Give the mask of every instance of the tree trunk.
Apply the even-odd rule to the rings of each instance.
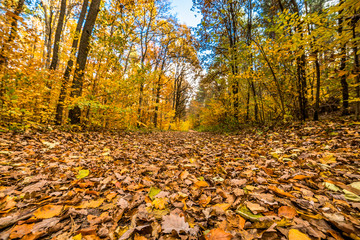
[[[90,40],[91,36],[100,7],[101,0],[93,0],[90,5],[89,10],[82,33],[79,47],[76,65],[72,87],[71,97],[77,97],[81,96],[82,92],[83,84],[84,72],[86,65],[87,58],[89,51]],[[69,117],[72,124],[80,124],[81,108],[77,105],[69,111]]]
[[[316,97],[315,108],[314,117],[314,121],[318,121],[319,119],[319,114],[320,96],[320,89],[321,81],[320,66],[318,57],[318,53],[316,50],[315,54],[316,54],[315,59],[316,77]]]
[[[88,4],[88,0],[84,0],[75,32],[70,57],[67,64],[63,78],[58,102],[56,110],[56,115],[55,120],[58,125],[62,124],[64,113],[64,103],[66,96],[67,89],[69,82],[70,76],[73,66],[73,58],[75,53],[76,53],[78,45],[78,42],[81,30],[85,17],[87,10]]]
[[[357,85],[355,91],[356,89],[356,97],[357,99],[355,113],[356,120],[360,120],[360,66],[358,53],[358,40],[356,40],[356,26],[358,19],[359,18],[354,18],[351,23],[352,23],[352,30],[354,43],[353,43],[354,63],[354,74],[356,74],[356,83]],[[354,15],[356,15],[356,11],[355,10]]]
[[[348,115],[349,113],[349,109],[348,111],[349,105],[349,94],[348,85],[346,77],[346,74],[343,74],[343,71],[345,71],[346,63],[346,44],[341,44],[340,51],[340,55],[341,57],[339,69],[342,74],[340,78],[342,89],[342,98],[343,102],[342,107],[342,115]],[[338,33],[340,37],[342,36],[343,28],[343,19],[342,14],[343,10],[340,10],[338,14],[339,14],[338,25]],[[339,5],[343,4],[343,0],[341,0]]]
[[[160,82],[161,78],[161,74],[159,77],[159,79],[156,90],[156,99],[155,104],[154,121],[154,127],[157,128],[158,117],[158,113],[160,100],[161,81]]]
[[[51,63],[49,69],[51,70],[55,70],[57,66],[58,62],[59,48],[61,35],[63,28],[65,16],[66,8],[66,0],[61,0],[60,13],[56,30],[55,34],[53,50],[53,54]]]
[[[306,68],[306,56],[303,52],[299,58],[298,56],[296,60],[297,66],[298,90],[298,98],[299,104],[300,120],[305,121],[307,117],[307,89]],[[296,0],[291,0],[291,2],[293,6],[294,12],[298,14],[299,17],[300,15],[300,10]],[[300,22],[296,28],[296,31],[300,32],[301,40],[303,40],[303,36],[302,31],[304,30]],[[300,51],[304,51],[304,46],[299,46]]]

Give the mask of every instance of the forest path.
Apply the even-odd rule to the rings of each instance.
[[[250,129],[234,135],[188,132],[159,132],[146,134],[134,133],[105,134],[99,133],[70,133],[55,131],[47,133],[0,133],[0,239],[101,239],[197,239],[201,238],[212,239],[314,239],[340,239],[348,237],[358,240],[360,225],[360,161],[360,123],[346,121],[341,123],[328,121],[287,127],[267,131]]]

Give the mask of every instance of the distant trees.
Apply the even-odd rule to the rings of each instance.
[[[179,24],[169,11],[171,6],[165,0],[139,1],[125,0],[104,2],[100,0],[40,0],[30,3],[24,8],[24,1],[17,1],[6,11],[7,15],[0,18],[5,34],[1,38],[2,46],[1,54],[2,68],[1,77],[6,80],[1,82],[2,102],[0,116],[2,124],[7,126],[24,127],[38,123],[75,124],[90,128],[120,128],[151,127],[167,129],[184,118],[191,89],[188,79],[197,77],[192,73],[200,70],[195,47],[196,43],[188,27]],[[178,76],[179,65],[183,71]],[[18,21],[22,21],[20,27],[16,27]],[[4,65],[5,60],[12,64]],[[27,9],[20,16],[22,9]],[[21,20],[26,18],[26,24]]]
[[[321,112],[326,108],[326,104],[335,104],[336,98],[342,101],[341,113],[347,115],[359,106],[358,89],[357,84],[359,75],[357,50],[355,50],[359,27],[357,13],[360,7],[354,0],[343,0],[338,3],[324,0],[290,1],[277,0],[269,1],[235,0],[214,0],[208,1],[194,0],[194,7],[203,15],[202,22],[197,31],[198,37],[201,41],[204,58],[208,64],[208,72],[202,79],[200,84],[202,91],[198,93],[206,96],[201,98],[206,105],[199,111],[206,115],[208,111],[214,111],[213,107],[224,108],[223,114],[216,115],[217,120],[211,121],[220,124],[231,124],[235,126],[242,122],[260,122],[297,119],[304,121],[311,115],[317,121]],[[235,16],[231,13],[234,8],[238,9]],[[234,104],[235,99],[240,104]],[[233,112],[231,116],[227,114]]]

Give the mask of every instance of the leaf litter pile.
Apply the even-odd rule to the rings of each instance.
[[[296,240],[319,239],[359,239],[360,221],[360,123],[345,121],[341,123],[328,121],[316,124],[295,125],[275,130],[247,130],[235,135],[225,135],[193,132],[129,133],[71,133],[56,131],[48,132],[0,133],[0,239],[157,239],[245,239],[285,239]]]

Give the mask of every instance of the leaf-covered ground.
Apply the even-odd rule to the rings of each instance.
[[[70,133],[55,131],[47,133],[32,132],[26,133],[0,133],[0,239],[247,239],[289,239],[293,240],[320,239],[359,239],[360,221],[360,134],[360,123],[345,121],[335,122],[310,123],[271,130],[248,130],[235,135],[222,135],[192,132],[187,133],[171,132],[143,134],[137,133]]]

